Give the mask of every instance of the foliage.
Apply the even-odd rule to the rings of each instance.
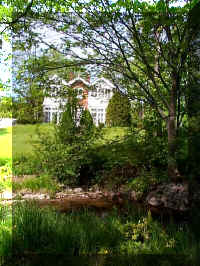
[[[12,171],[14,175],[18,176],[25,175],[29,175],[38,174],[44,171],[41,170],[42,164],[38,159],[37,157],[32,154],[28,154],[24,155],[22,154],[20,154],[18,155],[13,156],[12,163]]]
[[[77,129],[77,127],[73,117],[77,115],[74,112],[72,105],[68,102],[65,107],[65,111],[64,109],[59,123],[56,127],[56,133],[59,139],[63,144],[67,144],[72,143],[75,139],[78,127]]]
[[[13,89],[15,96],[13,100],[13,117],[17,119],[18,123],[22,123],[26,124],[27,123],[32,124],[42,122],[43,118],[43,106],[42,106],[45,94],[46,88],[49,84],[47,81],[47,77],[44,71],[39,72],[35,66],[36,63],[32,55],[28,54],[28,58],[22,58],[16,58],[13,56],[14,65],[13,70],[13,74],[15,78]],[[19,66],[17,62],[21,62]]]
[[[137,195],[136,197],[139,198],[143,197],[148,192],[151,190],[151,187],[158,183],[159,183],[159,179],[154,176],[152,176],[152,172],[148,172],[143,170],[143,173],[142,170],[138,177],[136,177],[131,180],[126,184],[126,188],[129,190],[131,190],[135,191]]]
[[[113,127],[120,126],[129,126],[131,121],[131,117],[130,112],[131,108],[129,100],[126,96],[122,95],[118,92],[115,92],[111,99],[110,100],[108,106],[106,110],[106,124],[109,126]]]
[[[189,77],[189,69],[191,54],[191,45],[197,32],[198,25],[194,21],[197,16],[195,11],[199,6],[196,0],[189,1],[184,0],[182,5],[176,5],[178,1],[171,3],[160,0],[152,2],[142,1],[117,1],[111,4],[109,2],[96,0],[87,2],[81,1],[75,2],[51,1],[45,4],[39,0],[27,6],[22,0],[22,5],[18,3],[15,9],[16,15],[20,9],[20,14],[25,17],[23,21],[13,25],[14,32],[26,35],[26,40],[23,44],[25,50],[40,41],[44,41],[49,50],[53,50],[65,55],[71,54],[71,63],[64,60],[56,66],[57,59],[46,66],[52,70],[86,65],[96,73],[100,71],[104,73],[106,77],[110,78],[122,92],[127,92],[130,99],[144,102],[151,106],[162,119],[168,134],[168,173],[171,178],[176,178],[178,173],[176,157],[178,150],[176,143],[177,132],[184,116],[187,112],[185,107],[186,102]],[[57,43],[52,43],[43,38],[42,34],[36,33],[33,25],[40,27],[49,28],[62,35],[62,40]],[[74,51],[75,47],[84,51],[81,55],[77,55]],[[67,16],[69,10],[71,15]]]
[[[29,99],[27,101],[25,98],[21,98],[15,99],[13,101],[12,110],[13,114],[12,112],[14,118],[18,120],[16,121],[21,124],[33,124],[42,122],[43,118],[43,112],[42,108],[43,98],[39,97],[39,95],[35,96],[33,92],[30,93],[33,95],[29,95]],[[32,101],[32,103],[29,102]]]
[[[81,129],[87,131],[87,132],[91,132],[94,128],[95,127],[93,121],[92,115],[90,113],[88,109],[87,109],[83,110],[83,111],[81,115],[80,121],[80,125]]]
[[[12,169],[10,164],[8,162],[6,165],[2,166],[0,166],[0,193],[1,193],[6,190],[11,190],[12,188]]]
[[[188,85],[188,67],[190,59],[191,45],[192,39],[196,32],[195,26],[191,31],[190,13],[194,8],[196,1],[183,1],[183,5],[175,6],[176,0],[172,3],[161,1],[156,1],[152,3],[141,1],[118,1],[111,4],[106,1],[96,1],[83,2],[85,1],[79,1],[75,4],[71,2],[61,3],[51,2],[51,5],[45,6],[45,15],[41,16],[42,6],[39,13],[36,11],[31,16],[27,18],[27,23],[30,23],[31,18],[36,20],[41,26],[47,26],[58,32],[63,34],[61,43],[52,45],[46,44],[58,51],[67,55],[70,51],[74,61],[74,65],[85,65],[92,66],[95,72],[101,71],[116,84],[121,91],[126,91],[132,100],[138,100],[148,103],[162,118],[168,133],[168,173],[172,178],[176,177],[177,170],[176,153],[176,136],[183,117],[186,112],[184,107],[186,103],[185,99],[186,93],[185,87]],[[83,48],[85,53],[78,56],[74,51],[74,47]],[[27,32],[31,38],[34,33],[31,27],[27,28]],[[65,18],[70,9],[71,15],[66,22]],[[57,15],[62,22],[62,25],[57,22]],[[75,34],[71,36],[72,29]]]
[[[3,118],[11,118],[12,116],[12,98],[10,97],[0,97],[0,119]]]
[[[66,145],[62,143],[54,137],[46,133],[38,132],[39,139],[36,144],[35,154],[39,161],[41,162],[43,171],[63,182],[67,182],[68,184],[72,184],[76,183],[76,178],[78,174],[80,155],[75,153],[77,149],[78,151],[79,145]]]

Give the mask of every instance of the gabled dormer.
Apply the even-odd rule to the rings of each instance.
[[[112,97],[113,93],[114,86],[110,81],[105,78],[101,77],[103,78],[98,78],[91,84],[92,90],[90,92],[90,96],[98,98],[110,100],[109,99]]]
[[[79,76],[73,79],[68,82],[63,81],[63,84],[67,86],[76,90],[77,91],[77,95],[80,100],[80,104],[85,108],[87,109],[88,107],[88,91],[90,88],[90,82],[84,79]]]

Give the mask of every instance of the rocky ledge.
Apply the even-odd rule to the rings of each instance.
[[[70,189],[70,188],[54,194],[53,197],[46,193],[34,193],[26,191],[21,191],[16,194],[14,192],[11,197],[2,197],[6,201],[15,202],[21,200],[34,200],[38,201],[40,206],[47,205],[52,205],[61,209],[65,210],[73,208],[76,206],[80,207],[91,206],[98,208],[107,208],[109,209],[113,206],[119,205],[123,206],[127,201],[131,204],[138,204],[144,207],[147,207],[154,210],[160,211],[171,210],[177,213],[184,213],[190,210],[194,206],[200,207],[200,185],[196,185],[191,186],[187,183],[165,183],[158,185],[150,190],[150,191],[141,197],[138,197],[138,192],[133,191],[125,192],[122,190],[118,192],[106,191],[94,190],[96,191],[85,191],[81,188]]]
[[[156,189],[148,193],[147,197],[146,198],[146,203],[151,206],[154,207],[161,208],[159,207],[175,210],[173,211],[178,211],[182,212],[184,211],[188,211],[190,207],[189,194],[189,185],[186,183],[167,183],[169,184],[164,184],[158,185]]]

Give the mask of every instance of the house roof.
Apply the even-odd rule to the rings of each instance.
[[[111,87],[114,88],[114,85],[107,79],[103,77],[99,78],[98,77],[95,81],[94,79],[94,82],[91,84],[94,85],[97,83],[102,81],[103,82],[108,84],[110,88]]]
[[[74,79],[68,82],[67,82],[64,80],[62,80],[62,83],[67,86],[71,86],[77,82],[81,82],[87,86],[88,87],[89,87],[93,86],[99,82],[103,82],[107,84],[108,84],[109,87],[114,88],[114,85],[107,79],[103,77],[95,79],[93,82],[89,82],[79,76]]]
[[[66,85],[71,86],[72,85],[76,83],[76,82],[80,82],[80,81],[88,87],[89,87],[92,85],[84,79],[80,77],[78,77],[66,83],[64,80],[63,84]]]

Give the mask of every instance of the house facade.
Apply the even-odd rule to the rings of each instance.
[[[111,98],[113,96],[114,86],[110,81],[102,77],[97,79],[92,82],[89,80],[84,79],[80,77],[77,77],[68,82],[62,81],[62,83],[66,86],[77,90],[77,96],[80,100],[80,104],[82,105],[84,109],[88,109],[93,117],[94,124],[97,126],[101,123],[105,123],[106,119],[106,109]],[[53,97],[46,97],[43,102],[44,122],[51,122],[54,120],[59,121],[63,106],[66,104],[66,101]]]

